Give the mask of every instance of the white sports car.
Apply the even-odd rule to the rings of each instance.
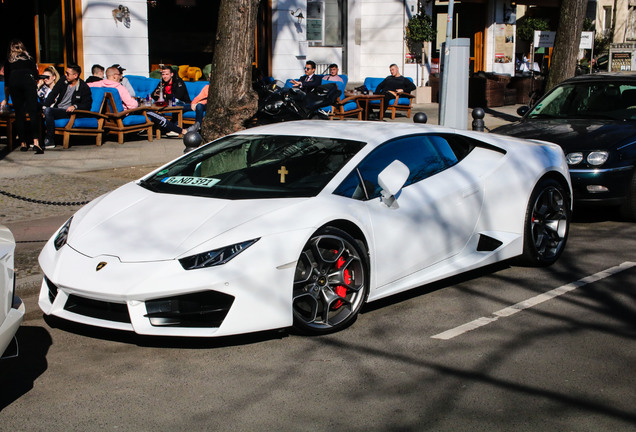
[[[563,151],[556,145],[488,134],[412,124],[361,122],[297,121],[250,129],[216,140],[88,204],[67,221],[49,241],[38,258],[45,275],[38,303],[45,313],[84,324],[133,331],[144,335],[220,336],[293,326],[303,333],[324,333],[339,330],[352,323],[364,303],[518,255],[527,263],[546,266],[556,261],[565,247],[571,214],[572,190]]]
[[[11,232],[7,227],[0,225],[0,358],[4,355],[9,355],[5,351],[14,337],[23,319],[25,312],[25,307],[20,298],[15,295],[14,253],[15,249],[15,239]]]

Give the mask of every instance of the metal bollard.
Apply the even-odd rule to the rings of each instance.
[[[413,122],[415,123],[419,123],[423,124],[427,123],[427,115],[423,112],[418,112],[414,114],[413,118]]]
[[[472,114],[473,119],[472,124],[472,130],[475,131],[483,132],[484,130],[485,124],[484,122],[485,112],[483,108],[476,107],[478,108],[473,109]]]

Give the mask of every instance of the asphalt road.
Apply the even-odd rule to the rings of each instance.
[[[18,288],[29,312],[18,334],[21,357],[0,362],[0,431],[61,431],[77,430],[160,431],[195,430],[226,431],[425,431],[632,431],[636,429],[635,388],[636,338],[636,224],[600,215],[574,221],[565,254],[557,264],[545,269],[522,268],[501,264],[366,306],[358,320],[343,332],[320,337],[302,337],[284,330],[224,339],[173,339],[140,337],[127,333],[95,329],[43,317],[37,306],[37,286]],[[537,304],[533,299],[558,288],[557,296]],[[485,324],[464,333],[466,323]],[[455,337],[439,339],[450,331]],[[32,282],[38,275],[26,277]]]

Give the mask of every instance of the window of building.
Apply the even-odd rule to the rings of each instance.
[[[604,30],[606,31],[611,29],[612,25],[612,7],[610,6],[604,6],[603,9],[604,14],[603,29]]]
[[[343,4],[343,0],[309,0],[307,3],[307,36],[310,46],[341,46],[343,38],[342,33],[343,23],[342,18],[344,15]]]

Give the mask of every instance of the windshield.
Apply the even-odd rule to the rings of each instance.
[[[548,118],[571,119],[583,118],[619,120],[636,120],[636,84],[614,81],[597,82],[587,82],[571,83],[557,87],[533,108],[527,118]]]
[[[223,138],[211,144],[194,151],[153,175],[140,182],[141,186],[157,192],[231,199],[306,197],[316,196],[332,178],[365,144],[364,142],[303,136],[235,135]]]

